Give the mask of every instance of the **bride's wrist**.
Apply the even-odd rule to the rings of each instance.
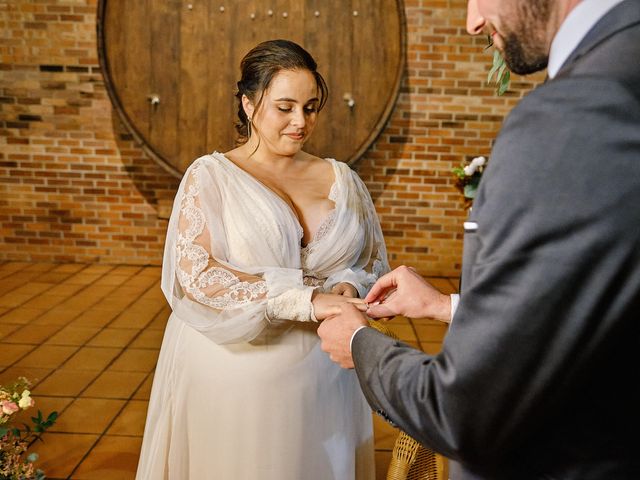
[[[315,287],[301,287],[287,290],[278,296],[270,298],[267,302],[267,308],[266,315],[267,319],[276,319],[298,321],[316,321],[312,302],[312,298],[315,294]]]

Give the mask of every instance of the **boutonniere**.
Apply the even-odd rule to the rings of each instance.
[[[482,156],[473,158],[468,164],[454,168],[452,171],[456,178],[456,188],[461,192],[465,199],[466,209],[471,207],[484,170],[487,164],[487,159]]]

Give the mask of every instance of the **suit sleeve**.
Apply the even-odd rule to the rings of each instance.
[[[599,387],[593,373],[620,350],[637,344],[637,312],[640,307],[640,148],[640,102],[621,85],[607,79],[569,78],[547,83],[524,99],[508,118],[498,138],[470,218],[479,225],[476,233],[466,234],[462,297],[440,355],[430,356],[365,328],[353,340],[354,365],[369,403],[414,438],[451,458],[478,465],[493,463],[525,442],[559,410],[571,408],[568,401],[577,392]]]

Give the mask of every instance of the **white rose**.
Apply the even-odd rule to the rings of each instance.
[[[22,396],[18,403],[18,406],[23,410],[32,406],[33,406],[34,402],[32,398],[30,396],[30,391],[28,390],[24,390],[22,394]]]
[[[484,166],[486,163],[486,158],[483,156],[479,156],[481,157],[476,157],[472,160],[471,165],[475,165],[476,168]]]

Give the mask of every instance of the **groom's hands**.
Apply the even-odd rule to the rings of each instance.
[[[450,323],[451,311],[451,301],[450,296],[441,293],[427,282],[411,267],[401,266],[381,277],[374,285],[364,300],[369,306],[366,314],[372,318],[391,317],[400,315],[412,318],[430,318]]]
[[[353,368],[354,366],[350,346],[351,339],[354,333],[358,328],[368,325],[367,317],[352,303],[343,303],[339,308],[339,312],[335,315],[328,318],[323,321],[318,328],[318,334],[322,340],[321,345],[322,350],[328,354],[330,359],[344,368]]]

